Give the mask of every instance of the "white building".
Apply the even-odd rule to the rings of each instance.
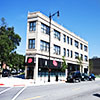
[[[27,33],[26,52],[26,60],[27,64],[25,68],[26,74],[26,78],[31,78],[35,80],[36,81],[48,81],[48,68],[50,71],[50,81],[58,80],[62,80],[66,79],[66,72],[62,72],[61,69],[62,56],[65,56],[65,59],[68,66],[68,73],[72,71],[80,70],[79,66],[77,62],[77,56],[79,56],[82,58],[83,72],[87,73],[88,71],[88,42],[84,40],[78,36],[68,30],[62,26],[52,20],[51,21],[51,33],[50,52],[50,66],[48,65],[49,63],[49,31],[50,21],[48,17],[39,12],[31,12],[33,13],[28,13],[27,24]],[[32,61],[33,59],[33,63]]]

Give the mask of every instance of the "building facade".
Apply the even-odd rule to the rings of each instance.
[[[91,64],[90,73],[94,73],[96,75],[100,75],[100,58],[91,58],[93,59],[89,59],[89,63]]]
[[[51,29],[50,26],[50,21],[48,17],[39,12],[30,12],[32,13],[28,13],[27,22],[27,33],[26,52],[26,59],[25,74],[26,78],[31,78],[35,80],[36,81],[47,81],[48,79],[48,74],[50,74],[50,81],[57,80],[55,81],[61,80],[65,80],[67,76],[66,77],[67,73],[68,73],[72,71],[80,70],[80,67],[77,62],[77,58],[79,55],[82,59],[83,72],[87,73],[88,71],[88,42],[84,40],[78,36],[68,30],[62,26],[52,20],[51,21]],[[65,59],[68,66],[68,70],[67,71],[63,71],[61,70],[62,64],[62,57],[63,55]],[[49,58],[49,33],[51,37],[50,46],[50,61]]]

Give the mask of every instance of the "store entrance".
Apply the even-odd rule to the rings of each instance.
[[[27,79],[34,79],[34,67],[28,67],[27,70]]]

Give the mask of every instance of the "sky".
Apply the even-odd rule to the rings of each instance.
[[[60,16],[58,19],[55,15],[53,18],[54,21],[61,25],[82,38],[87,41],[88,41],[89,51],[89,58],[93,58],[95,56],[100,57],[100,0],[0,0],[0,20],[3,16],[6,19],[7,25],[11,27],[13,26],[15,29],[15,33],[20,35],[22,39],[20,45],[17,49],[17,53],[25,55],[26,45],[27,24],[27,18],[28,12],[34,12],[39,11],[44,14],[44,15],[49,16],[50,13],[54,13],[59,10],[60,14]]]

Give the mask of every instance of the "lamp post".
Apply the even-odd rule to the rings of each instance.
[[[58,11],[53,14],[50,13],[49,18],[49,28],[50,26],[49,31],[49,62],[48,75],[48,82],[50,82],[50,70],[51,72],[50,65],[51,65],[50,62],[50,49],[51,37],[51,21],[52,17],[56,15],[56,13],[58,18],[59,16],[59,11]]]

